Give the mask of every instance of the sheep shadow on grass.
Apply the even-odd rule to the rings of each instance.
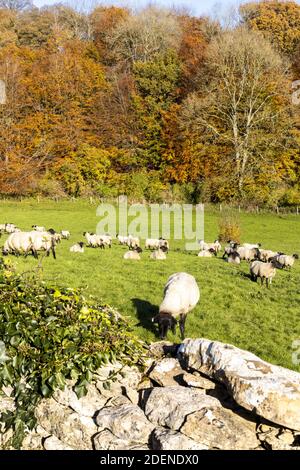
[[[152,318],[158,313],[159,307],[150,303],[148,301],[136,298],[130,299],[136,310],[139,322],[136,326],[141,326],[146,329],[149,330],[155,334],[157,334],[157,330],[155,326],[152,321]]]
[[[251,280],[253,282],[257,282],[253,280],[255,279],[252,278],[250,273],[246,273],[242,271],[239,271],[239,275],[244,278],[247,279]]]

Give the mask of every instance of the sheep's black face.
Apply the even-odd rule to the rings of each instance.
[[[283,267],[279,262],[277,259],[273,259],[271,262],[273,267],[277,269],[282,269]]]
[[[158,314],[153,318],[153,322],[158,324],[159,334],[160,339],[165,339],[167,335],[168,330],[171,330],[175,335],[176,331],[176,327],[177,321],[171,314]]]

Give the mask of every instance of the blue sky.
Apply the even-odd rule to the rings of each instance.
[[[181,7],[185,7],[189,9],[192,14],[198,15],[210,13],[214,10],[220,14],[220,12],[225,10],[232,5],[236,5],[243,2],[238,0],[158,0],[150,2],[160,5],[169,7],[172,6]],[[100,1],[95,0],[95,3],[120,5],[127,5],[135,7],[138,7],[149,4],[149,0],[98,0]],[[47,4],[48,5],[59,3],[59,0],[33,0],[35,5],[40,7]],[[90,4],[94,3],[94,0],[83,0],[81,3],[80,0],[76,0],[76,5],[85,4]],[[72,0],[69,2],[72,3]]]

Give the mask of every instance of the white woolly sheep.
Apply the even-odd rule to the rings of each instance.
[[[259,248],[261,247],[261,243],[253,244],[247,243],[243,243],[242,246],[243,247],[248,249]]]
[[[79,253],[84,253],[84,244],[83,242],[79,242],[75,244],[70,247],[70,252]]]
[[[135,260],[139,260],[141,259],[140,254],[142,251],[143,250],[139,247],[135,248],[137,249],[127,251],[124,255],[123,257],[124,259]]]
[[[62,239],[69,239],[70,237],[70,232],[67,230],[63,230],[60,232],[61,234]]]
[[[21,231],[15,224],[11,223],[5,223],[7,224],[2,224],[2,230],[6,233],[10,234],[12,233],[21,232]],[[4,226],[4,230],[3,228]]]
[[[150,255],[150,259],[157,260],[166,260],[167,256],[166,258],[167,247],[163,246],[157,250],[153,251]]]
[[[56,233],[51,233],[51,229],[53,231],[51,228],[48,232],[38,232],[34,231],[30,232],[30,239],[32,243],[32,249],[34,253],[34,254],[37,258],[37,252],[40,251],[45,251],[47,255],[48,257],[51,251],[55,260],[56,258],[55,248],[56,244],[56,239],[55,237]]]
[[[243,260],[249,261],[249,262],[259,258],[259,249],[257,248],[248,248],[244,247],[240,246],[242,247],[237,247],[235,251],[240,255],[240,259]]]
[[[147,238],[145,241],[145,249],[153,249],[151,250],[159,249],[159,239],[155,239]]]
[[[44,232],[46,231],[45,227],[36,225],[32,225],[33,230],[35,231]]]
[[[241,263],[241,259],[239,253],[235,251],[232,251],[228,256],[227,261],[228,263],[235,264],[239,265]]]
[[[102,248],[103,246],[103,248],[107,246],[107,247],[111,248],[112,244],[112,238],[111,236],[107,234],[102,234],[104,235],[97,235],[98,245],[99,246]]]
[[[134,249],[140,247],[140,241],[139,237],[135,237],[131,235],[130,234],[127,238],[127,242],[126,243],[129,248],[130,249]]]
[[[30,251],[35,255],[32,246],[32,241],[30,237],[31,232],[18,232],[16,233],[11,233],[5,242],[4,246],[2,251],[3,255],[13,254],[19,256],[17,255],[24,254],[26,257]]]
[[[200,250],[203,251],[208,251],[211,249],[213,249],[217,254],[220,250],[221,252],[222,247],[219,241],[220,240],[216,240],[212,243],[207,243],[203,240],[200,240],[199,242]]]
[[[291,269],[291,268],[294,264],[295,260],[298,260],[299,258],[298,254],[293,254],[292,256],[290,255],[280,254],[276,256],[275,257],[276,261],[280,264],[281,268],[287,268]]]
[[[118,240],[121,245],[127,245],[128,237],[129,236],[123,236],[118,234],[117,237]]]
[[[169,250],[169,241],[161,237],[159,240],[159,248],[167,248],[165,249]]]
[[[100,247],[100,248],[104,248],[104,243],[99,235],[93,234],[95,233],[84,232],[83,234],[85,237],[87,241],[87,246],[95,248]]]
[[[261,279],[261,283],[262,285],[265,279],[267,288],[272,283],[272,279],[275,277],[276,273],[276,269],[280,269],[281,265],[275,260],[277,259],[273,259],[270,263],[266,263],[257,260],[252,262],[250,266],[250,271],[251,279],[256,282],[258,277],[259,278]]]
[[[217,255],[216,251],[212,248],[211,248],[207,250],[203,250],[198,253],[198,257],[203,257],[210,258]]]
[[[280,254],[277,252],[275,252],[271,250],[260,249],[259,252],[259,260],[266,262],[268,262],[273,258]]]
[[[187,314],[196,306],[200,298],[200,293],[199,288],[195,279],[191,274],[180,272],[170,276],[164,288],[164,297],[159,309],[159,313],[151,320],[159,325],[159,335],[161,339],[165,338],[169,329],[175,334],[176,331],[177,317],[179,317],[179,323],[181,338],[184,339],[185,323]]]

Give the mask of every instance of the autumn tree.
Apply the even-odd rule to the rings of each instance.
[[[113,7],[107,7],[99,6],[89,15],[93,33],[94,43],[99,51],[102,62],[107,65],[114,65],[116,62],[115,51],[111,46],[112,36],[114,35],[114,31],[118,28],[120,24],[126,21],[129,15],[129,11],[125,8]]]
[[[236,187],[236,194],[240,197],[244,196],[245,187],[255,180],[264,167],[265,174],[272,174],[277,151],[283,149],[285,136],[285,111],[288,104],[288,84],[285,78],[284,69],[281,59],[273,50],[271,46],[258,34],[242,29],[224,33],[210,44],[207,59],[211,71],[212,80],[204,84],[202,90],[188,97],[186,101],[183,113],[183,119],[186,125],[191,127],[200,137],[204,135],[207,142],[216,143],[230,148],[230,155],[220,155],[223,168],[232,188]]]
[[[0,8],[7,9],[15,11],[22,11],[31,9],[34,7],[33,2],[32,0],[0,0]]]
[[[162,54],[170,49],[177,50],[180,43],[181,30],[175,14],[168,10],[160,9],[153,7],[148,7],[137,14],[128,16],[125,20],[121,21],[112,32],[110,39],[110,45],[115,52],[117,60],[126,62],[130,64],[139,61],[145,62],[151,60],[158,54]]]
[[[263,1],[261,2],[252,2],[241,6],[240,11],[242,22],[246,24],[249,28],[255,31],[261,31],[265,36],[277,49],[290,57],[293,56],[297,47],[300,43],[300,5],[293,1]]]
[[[16,43],[17,37],[15,27],[17,19],[17,15],[15,11],[8,10],[4,9],[0,9],[0,47],[3,47],[7,45]]]

